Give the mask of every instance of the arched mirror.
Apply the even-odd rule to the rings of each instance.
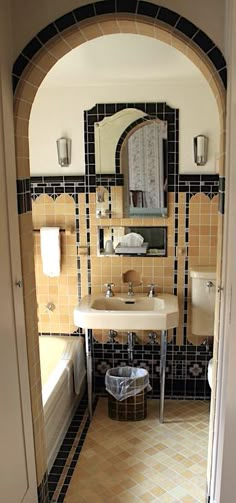
[[[120,160],[121,172],[124,177],[124,192],[123,196],[124,206],[124,216],[129,217],[142,217],[155,215],[156,216],[167,216],[167,122],[158,119],[152,120],[147,119],[143,122],[131,130],[124,141],[120,153],[121,158]]]

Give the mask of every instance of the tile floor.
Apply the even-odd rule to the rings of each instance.
[[[158,420],[158,400],[148,400],[148,414],[145,420],[138,422],[120,422],[109,419],[107,412],[107,402],[106,398],[99,398],[92,423],[89,428],[81,453],[65,497],[64,503],[96,503],[163,502],[167,503],[176,502],[190,503],[195,502],[205,503],[209,407],[209,402],[166,400],[165,413],[165,423],[161,425]]]

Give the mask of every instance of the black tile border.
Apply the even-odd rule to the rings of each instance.
[[[20,215],[31,211],[32,207],[31,202],[31,193],[30,180],[31,179],[28,178],[24,179],[18,179],[16,183],[17,185],[17,198],[18,214]]]
[[[37,489],[38,499],[38,503],[50,503],[49,497],[48,484],[48,473],[46,472],[43,477],[42,481],[38,487]]]
[[[77,463],[89,428],[90,422],[87,405],[87,394],[85,393],[79,404],[70,424],[53,465],[48,475],[48,491],[49,499],[39,503],[48,503],[48,501],[59,503],[63,502]],[[96,396],[93,405],[93,410],[95,410],[98,399]],[[61,475],[64,470],[64,479],[61,481]]]
[[[200,399],[209,400],[211,391],[208,384],[207,375],[207,370],[208,362],[212,357],[212,346],[207,351],[205,345],[195,346],[188,342],[180,346],[176,345],[174,337],[167,347],[166,380],[167,384],[166,388],[165,397],[172,399],[189,399],[196,400]],[[105,394],[104,382],[106,371],[110,368],[120,366],[129,365],[128,356],[127,344],[109,343],[102,344],[93,339],[92,355],[93,359],[93,384],[96,395],[100,396]],[[134,357],[133,366],[144,368],[149,372],[150,383],[153,389],[148,393],[149,398],[160,398],[160,346],[157,344],[136,344],[134,350]]]
[[[91,3],[68,12],[42,29],[25,47],[14,63],[12,73],[13,91],[15,92],[19,81],[25,69],[29,63],[41,48],[41,47],[60,33],[72,26],[78,24],[82,21],[103,15],[114,13],[131,13],[135,14],[137,21],[139,16],[147,16],[153,19],[153,23],[160,19],[160,22],[165,24],[174,32],[183,34],[186,38],[193,42],[209,59],[226,89],[227,83],[227,71],[225,58],[220,50],[206,34],[190,21],[177,13],[165,7],[156,5],[149,2],[134,0],[105,0],[95,3]]]

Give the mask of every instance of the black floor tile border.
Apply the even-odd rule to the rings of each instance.
[[[63,502],[72,477],[89,428],[90,422],[88,412],[88,408],[87,394],[85,393],[78,406],[61,446],[57,456],[51,469],[48,476],[48,491],[50,503],[59,503]],[[98,399],[99,398],[95,397],[93,407],[95,411]],[[84,425],[78,437],[76,437],[79,429],[84,422]],[[63,480],[60,480],[62,473],[65,468],[66,468]],[[68,458],[72,456],[73,454],[72,460],[68,464]]]

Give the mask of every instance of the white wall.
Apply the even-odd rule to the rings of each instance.
[[[53,89],[40,87],[32,107],[29,130],[30,140],[30,155],[31,175],[62,175],[83,174],[85,169],[84,158],[84,139],[83,116],[84,110],[92,108],[96,103],[164,101],[174,108],[179,108],[180,140],[180,173],[215,173],[216,159],[219,149],[219,118],[216,103],[207,82],[200,80],[196,82],[186,82],[177,81],[173,83],[166,82],[112,86],[65,88],[57,88]],[[206,134],[209,138],[209,159],[205,167],[197,167],[193,161],[193,151],[192,138],[198,134]],[[57,163],[56,139],[67,134],[72,140],[72,162],[69,168],[61,168]]]
[[[58,18],[71,10],[91,2],[84,0],[59,0],[55,1],[43,0],[37,2],[34,0],[12,0],[13,16],[14,40],[13,44],[14,52],[14,61],[27,43],[43,28]],[[224,49],[224,20],[225,0],[200,0],[196,1],[176,0],[152,0],[152,3],[164,6],[176,12],[190,20],[208,35],[223,52]]]

